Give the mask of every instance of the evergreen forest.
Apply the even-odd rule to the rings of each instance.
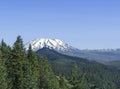
[[[108,66],[98,63],[94,61],[89,61],[85,59],[63,55],[53,51],[47,49],[40,51],[36,53],[32,51],[31,44],[28,51],[24,50],[24,45],[21,36],[18,36],[12,47],[8,45],[2,40],[0,44],[0,89],[120,89],[120,70],[115,68],[108,65]],[[43,53],[45,54],[47,55],[43,55]]]

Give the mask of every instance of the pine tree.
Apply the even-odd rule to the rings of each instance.
[[[71,89],[71,88],[70,84],[69,84],[67,79],[65,77],[61,76],[58,77],[59,79],[58,78],[59,82],[60,89]]]
[[[77,89],[90,89],[90,87],[85,78],[85,73],[84,73],[82,74],[81,75],[79,79],[78,78],[79,81],[76,85]]]
[[[78,73],[79,75],[78,70],[78,66],[75,64],[72,69],[71,72],[71,78],[70,83],[75,87],[78,82],[79,82],[78,79],[79,76]]]
[[[71,72],[71,78],[70,82],[73,87],[71,88],[74,89],[89,89],[87,85],[84,84],[86,84],[85,79],[85,75],[83,73],[81,77],[81,74],[79,73],[79,69],[77,65],[75,64],[72,69]]]
[[[0,89],[7,89],[8,85],[7,87],[7,72],[5,64],[5,59],[2,59],[2,54],[0,49]]]
[[[40,62],[39,59],[40,61],[39,57],[37,57],[36,53],[33,52],[30,44],[27,56],[29,64],[29,82],[28,80],[30,89],[39,89],[39,83],[40,71],[39,73],[40,69],[38,68],[40,68],[39,64],[40,66]]]
[[[11,82],[13,86],[12,85],[12,89],[26,89],[27,85],[26,87],[26,80],[25,82],[26,78],[25,80],[26,75],[25,74],[27,73],[25,73],[27,70],[25,64],[26,66],[26,59],[25,61],[26,57],[23,47],[23,43],[22,40],[20,36],[18,36],[16,41],[13,46],[11,60],[10,59],[9,72],[9,76],[11,77],[11,81],[13,82]]]
[[[11,48],[2,40],[1,42],[0,49],[2,53],[2,58],[5,58],[7,60],[10,56]]]
[[[59,89],[59,83],[57,78],[54,74],[49,63],[48,62],[48,61],[45,56],[42,60],[40,68],[40,89]]]
[[[6,71],[6,76],[7,74],[6,79],[7,83],[6,81],[7,85],[7,89],[11,89],[11,83],[10,85],[11,81],[9,77],[9,69],[8,71],[9,67],[10,62],[9,62],[11,55],[11,48],[2,40],[0,45],[1,57],[1,58],[4,62],[4,66]]]

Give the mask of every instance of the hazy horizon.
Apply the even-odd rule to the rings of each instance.
[[[98,1],[94,0],[86,0],[82,1],[78,0],[74,1],[70,0],[62,0],[58,1],[54,0],[48,0],[42,1],[38,0],[34,1],[30,0],[22,0],[18,1],[14,0],[6,1],[7,0],[3,1],[0,1],[0,40],[3,39],[10,45],[12,45],[18,35],[21,35],[23,39],[24,43],[24,44],[34,39],[39,38],[44,38],[59,39],[72,46],[81,49],[108,49],[120,48],[120,10],[120,4],[119,6],[120,1],[102,0]]]

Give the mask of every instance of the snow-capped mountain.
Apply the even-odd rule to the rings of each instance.
[[[40,49],[44,48],[44,47],[58,51],[69,51],[73,49],[74,50],[76,49],[74,48],[71,46],[70,46],[62,41],[58,39],[50,39],[46,38],[48,39],[44,38],[39,38],[41,39],[36,39],[29,42],[24,46],[25,50],[28,50],[30,44],[31,46],[33,51],[38,51]]]
[[[108,49],[92,50],[80,50],[71,46],[66,43],[65,43],[62,41],[58,39],[52,39],[38,38],[40,39],[36,39],[29,42],[24,46],[25,50],[28,50],[29,49],[29,45],[31,45],[33,51],[36,51],[34,52],[38,51],[43,48],[48,48],[56,51],[60,53],[68,55],[73,56],[84,58],[91,60],[93,60],[101,62],[112,61],[116,60],[120,60],[120,49]]]

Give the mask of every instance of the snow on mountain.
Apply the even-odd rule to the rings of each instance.
[[[40,39],[36,39],[29,42],[24,46],[25,50],[28,50],[29,49],[29,45],[31,45],[33,51],[35,51],[35,52],[39,50],[40,49],[45,48],[45,47],[56,51],[60,53],[68,55],[73,56],[84,58],[91,60],[95,60],[101,62],[105,61],[109,61],[120,60],[120,49],[107,49],[91,50],[80,50],[69,45],[58,39],[52,39],[38,38]]]
[[[36,39],[29,42],[24,46],[25,50],[28,50],[30,44],[31,46],[33,51],[38,51],[40,49],[44,48],[44,47],[58,51],[67,51],[71,49],[75,49],[62,41],[58,39],[50,39],[46,38],[48,39],[42,38],[39,39]]]

